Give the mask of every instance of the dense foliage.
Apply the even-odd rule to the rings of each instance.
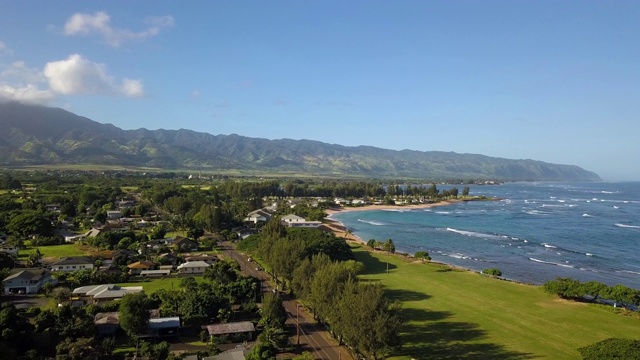
[[[591,281],[583,283],[577,280],[570,278],[563,278],[559,277],[554,280],[549,281],[543,285],[544,290],[549,293],[556,294],[561,297],[566,299],[581,300],[591,300],[595,301],[600,300],[609,300],[620,304],[635,305],[640,305],[640,290],[632,289],[622,285],[609,286],[595,281]]]
[[[583,358],[583,360],[633,360],[640,359],[640,340],[630,339],[609,338],[588,346],[580,348],[578,350]]]

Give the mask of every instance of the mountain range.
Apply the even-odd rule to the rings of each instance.
[[[248,173],[295,174],[426,179],[552,180],[557,181],[597,181],[601,178],[595,173],[573,165],[561,165],[532,160],[518,160],[490,157],[482,155],[435,151],[391,150],[368,146],[352,147],[307,140],[249,138],[238,135],[214,135],[183,129],[178,130],[150,129],[124,130],[110,124],[102,124],[62,109],[14,102],[0,103],[0,163],[4,166],[83,164],[213,171],[239,171]]]

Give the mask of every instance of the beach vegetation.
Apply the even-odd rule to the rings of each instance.
[[[556,279],[549,281],[543,285],[544,290],[549,293],[557,295],[565,299],[570,299],[580,301],[609,301],[616,305],[640,305],[640,290],[632,289],[623,285],[609,286],[595,281],[591,281],[583,283],[575,279],[558,277]]]
[[[419,259],[423,262],[427,261],[431,261],[431,257],[430,257],[428,252],[424,251],[417,251],[414,255],[414,257]]]
[[[502,276],[502,273],[500,269],[496,268],[489,268],[482,270],[482,274],[488,275],[494,277],[498,277]]]
[[[371,239],[367,242],[367,246],[368,246],[373,249],[376,248],[377,242],[375,239]]]

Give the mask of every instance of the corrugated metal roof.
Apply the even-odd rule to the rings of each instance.
[[[255,331],[255,328],[252,322],[248,321],[243,322],[238,322],[232,323],[218,324],[208,325],[202,328],[206,328],[210,335],[218,335],[238,333],[249,332]]]

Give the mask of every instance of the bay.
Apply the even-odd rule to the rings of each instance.
[[[505,278],[526,283],[541,284],[558,276],[575,278],[584,281],[595,280],[609,285],[622,284],[640,290],[640,182],[553,183],[521,183],[496,185],[471,185],[471,194],[501,199],[494,201],[471,201],[424,209],[407,210],[395,209],[346,212],[334,214],[332,218],[340,221],[364,241],[393,239],[397,251],[411,254],[421,250],[428,251],[433,260],[477,271],[487,268],[499,268]],[[440,190],[450,186],[438,186]]]

